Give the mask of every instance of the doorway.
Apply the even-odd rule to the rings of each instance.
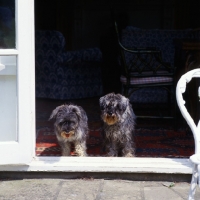
[[[56,30],[62,33],[66,41],[66,51],[78,51],[89,47],[93,47],[101,49],[100,38],[109,29],[110,25],[108,22],[110,11],[107,5],[106,1],[95,1],[95,3],[87,1],[64,1],[35,1],[36,7],[35,11],[36,19],[36,29],[45,30]],[[167,157],[173,158],[178,156],[181,157],[187,157],[192,154],[193,138],[188,129],[183,132],[174,132],[171,130],[172,124],[170,121],[166,122],[154,120],[145,120],[141,121],[138,121],[136,128],[136,135],[135,139],[138,147],[137,156],[140,157]],[[64,103],[72,102],[82,106],[88,114],[89,124],[91,132],[91,137],[89,143],[94,152],[97,145],[102,146],[101,136],[102,122],[100,118],[99,99],[101,95],[89,98],[85,98],[75,99],[77,98],[61,99],[57,100],[49,98],[50,99],[40,98],[36,99],[36,122],[37,134],[42,134],[41,128],[43,128],[43,135],[40,140],[45,141],[45,134],[49,135],[49,139],[54,135],[53,130],[53,121],[48,121],[51,112],[58,106]],[[165,7],[163,3],[159,1],[155,1],[151,5],[146,2],[137,3],[137,5],[132,5],[134,9],[132,10],[129,3],[120,3],[116,5],[118,9],[127,10],[128,14],[133,13],[130,23],[136,27],[147,29],[153,29],[157,28],[162,29],[172,29],[179,26],[175,22],[177,18],[174,14],[174,9],[178,6],[173,3]],[[54,136],[54,141],[48,140],[49,142],[42,144],[43,146],[38,145],[38,156],[42,155],[49,155],[60,156],[60,150]],[[112,71],[107,70],[105,79],[109,82],[112,78]],[[149,18],[147,19],[143,17],[148,7],[149,9]],[[179,149],[173,148],[172,146],[177,147],[180,142],[184,142],[183,147],[179,145]],[[47,9],[48,16],[44,17],[43,9]],[[181,138],[185,137],[184,141],[176,141],[181,135]],[[142,105],[143,110],[148,109],[148,105]],[[180,126],[186,126],[184,121],[180,121]],[[138,108],[138,104],[133,104],[134,110]],[[91,23],[91,19],[96,19],[95,24]],[[102,95],[108,93],[104,89]],[[102,64],[100,68],[102,69],[105,65],[101,63]],[[179,24],[184,29],[183,24]],[[102,149],[98,151],[103,152],[104,149]],[[46,150],[45,145],[49,148]],[[137,21],[133,19],[141,19]],[[186,141],[190,141],[188,145]],[[185,148],[185,152],[181,151]],[[182,152],[177,154],[174,152]],[[95,152],[91,153],[92,156]],[[106,83],[106,88],[108,84]]]

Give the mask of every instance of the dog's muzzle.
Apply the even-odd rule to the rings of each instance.
[[[109,125],[111,125],[115,124],[118,120],[117,116],[114,114],[108,115],[110,114],[105,114],[103,117],[103,121]]]
[[[68,138],[72,136],[74,133],[74,131],[67,132],[63,131],[62,133],[61,131],[61,136],[64,138]]]

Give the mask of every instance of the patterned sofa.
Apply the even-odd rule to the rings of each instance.
[[[100,50],[97,48],[92,48],[84,49],[76,51],[65,51],[65,40],[63,36],[60,32],[47,30],[46,31],[36,30],[35,35],[35,56],[36,78],[36,98],[65,99],[74,99],[87,98],[97,96],[102,96],[103,90],[101,72],[102,55]]]
[[[174,64],[174,53],[175,55],[174,39],[193,38],[199,38],[200,34],[195,32],[190,29],[180,30],[171,30],[149,29],[149,30],[137,28],[130,26],[129,26],[125,28],[127,29],[122,30],[121,35],[121,39],[122,43],[125,47],[132,48],[136,47],[138,48],[151,47],[155,47],[156,49],[161,51],[163,61],[167,62],[171,64],[171,66],[175,67]],[[167,102],[167,92],[159,89],[157,88],[153,88],[155,89],[142,89],[135,92],[133,94],[131,97],[131,101],[134,102],[141,102],[145,103],[152,102]]]

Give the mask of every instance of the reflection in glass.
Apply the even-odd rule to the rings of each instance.
[[[0,49],[8,49],[15,48],[15,0],[1,0],[0,3]]]
[[[16,86],[17,82],[16,69],[16,56],[0,56],[0,108],[0,142],[11,141],[16,141],[17,139],[17,93]]]

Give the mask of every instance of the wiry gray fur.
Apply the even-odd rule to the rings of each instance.
[[[70,104],[71,105],[63,105],[56,107],[53,111],[50,117],[50,119],[55,118],[54,128],[56,136],[57,136],[58,143],[60,144],[62,152],[62,156],[70,156],[71,147],[71,143],[74,143],[75,149],[76,154],[79,156],[87,156],[86,149],[86,141],[88,134],[88,119],[86,114],[82,107]],[[71,137],[67,138],[63,138],[60,134],[64,131],[66,132],[73,131],[74,131],[74,133]]]
[[[131,105],[128,99],[120,94],[118,94],[110,93],[100,98],[100,106],[102,114],[101,116],[104,122],[104,124],[103,128],[108,154],[108,156],[117,156],[121,155],[126,157],[130,157],[134,156],[134,143],[133,138],[135,123],[135,118],[136,118]],[[106,122],[108,117],[113,117],[113,119],[117,119],[115,123],[110,125]]]

